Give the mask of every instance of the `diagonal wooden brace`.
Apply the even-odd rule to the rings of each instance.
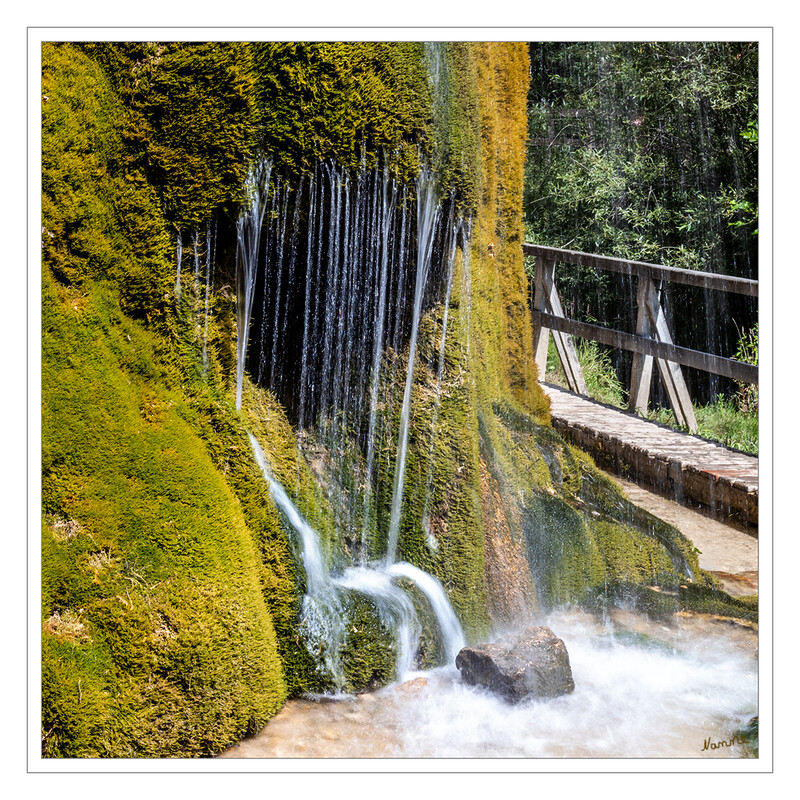
[[[649,277],[640,277],[637,293],[638,314],[637,319],[637,334],[669,344],[674,344],[660,300],[660,290]],[[692,433],[697,433],[697,424],[688,390],[680,366],[676,363],[661,359],[655,359],[669,399],[679,425],[683,425]],[[643,414],[647,413],[652,372],[653,357],[636,353],[634,356],[629,399],[629,406]]]
[[[579,394],[588,395],[587,389],[575,348],[573,338],[569,334],[539,326],[534,326],[534,352],[540,380],[544,379],[546,372],[548,341],[549,334],[552,333],[558,354],[563,367],[570,390]],[[555,260],[536,258],[534,307],[538,310],[565,318],[554,280]]]

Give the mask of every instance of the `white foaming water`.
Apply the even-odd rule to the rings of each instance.
[[[400,741],[395,754],[407,757],[554,757],[609,758],[742,756],[741,750],[702,751],[706,739],[728,740],[757,713],[757,661],[723,635],[671,634],[651,623],[650,633],[622,635],[619,630],[559,615],[545,622],[563,639],[568,650],[576,688],[572,694],[548,701],[531,701],[512,706],[485,691],[462,684],[456,669],[442,669],[432,673],[428,688],[408,700],[399,710]]]
[[[758,712],[757,637],[754,632],[702,619],[688,619],[669,627],[629,614],[614,614],[606,621],[575,612],[563,612],[532,624],[547,624],[566,643],[576,687],[572,694],[549,700],[534,700],[511,705],[480,688],[466,686],[454,665],[418,674],[413,682],[390,686],[371,695],[342,697],[336,702],[291,701],[261,733],[224,753],[222,757],[450,758],[612,758],[616,759],[741,758],[749,754],[738,744],[706,749],[706,742],[729,742]]]
[[[399,562],[388,568],[387,573],[393,576],[405,577],[415,583],[428,599],[436,617],[445,647],[447,664],[454,664],[457,653],[466,645],[463,632],[440,582],[429,574],[406,562]]]

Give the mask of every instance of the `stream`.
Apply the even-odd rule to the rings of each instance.
[[[310,697],[291,701],[259,734],[221,753],[221,758],[743,758],[749,754],[738,742],[727,744],[758,712],[757,632],[749,628],[702,616],[680,618],[670,625],[655,623],[633,613],[620,610],[603,619],[575,611],[563,611],[532,623],[548,625],[567,645],[576,687],[574,693],[551,700],[533,700],[512,706],[483,690],[463,684],[454,665],[407,676],[405,681],[373,693],[356,696]],[[725,740],[725,746],[705,747]]]

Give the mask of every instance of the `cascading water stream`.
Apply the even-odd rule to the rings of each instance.
[[[394,632],[397,650],[396,665],[396,675],[398,680],[402,680],[412,671],[421,633],[421,627],[413,604],[404,591],[393,582],[391,574],[386,570],[367,567],[354,567],[346,570],[341,577],[334,579],[335,585],[343,589],[357,592],[369,598],[375,606],[381,623]]]
[[[264,452],[252,434],[248,435],[256,460],[269,487],[272,496],[279,508],[286,516],[292,527],[300,536],[300,554],[306,576],[306,593],[312,595],[320,593],[328,582],[327,573],[317,532],[306,522],[281,485],[272,477]]]
[[[308,523],[291,500],[281,484],[272,477],[264,452],[253,435],[248,434],[255,459],[269,487],[271,496],[299,539],[296,543],[306,578],[306,589],[303,601],[300,629],[305,638],[309,651],[322,656],[322,665],[338,687],[345,681],[339,658],[339,653],[344,637],[344,614],[339,593],[329,577],[318,533]]]
[[[272,163],[270,159],[264,159],[253,166],[248,178],[246,187],[250,202],[250,206],[237,222],[237,356],[236,403],[237,411],[241,409],[242,390],[249,333],[249,328],[257,274],[259,246],[269,186]]]
[[[441,632],[446,653],[447,663],[453,664],[458,653],[465,645],[465,638],[460,624],[439,581],[429,574],[406,562],[399,562],[392,565],[387,569],[387,573],[392,576],[403,577],[413,582],[427,596],[435,615]]]
[[[409,347],[408,366],[401,412],[400,426],[387,550],[385,560],[389,566],[395,561],[398,541],[409,427],[411,396],[419,323],[430,263],[434,232],[439,213],[439,209],[434,176],[428,169],[424,167],[417,181],[417,251],[416,274],[412,323]]]
[[[438,622],[448,663],[452,663],[459,649],[464,646],[463,632],[442,588],[436,579],[410,564],[400,562],[389,567],[385,565],[350,567],[337,577],[331,576],[326,566],[319,535],[301,514],[279,482],[272,477],[266,457],[256,438],[248,434],[255,459],[269,487],[272,498],[298,537],[297,546],[306,577],[306,584],[300,628],[309,651],[321,658],[324,669],[338,688],[345,684],[345,674],[340,658],[341,647],[344,641],[347,616],[346,592],[356,592],[368,598],[376,609],[380,622],[394,633],[397,651],[395,668],[397,680],[401,680],[413,670],[422,630],[413,602],[393,578],[402,578],[412,581],[426,596]]]

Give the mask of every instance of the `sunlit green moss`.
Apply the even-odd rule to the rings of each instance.
[[[271,615],[265,600],[264,587],[281,584],[281,575],[262,557],[236,497],[192,423],[194,414],[177,387],[179,376],[159,354],[165,343],[123,314],[112,290],[101,284],[85,284],[78,303],[70,289],[58,286],[45,272],[43,308],[43,582],[45,636],[56,640],[43,651],[43,745],[46,755],[186,755],[210,753],[268,719],[279,707],[286,693]],[[83,722],[73,718],[85,701],[90,718]],[[80,620],[81,636],[63,622],[65,618]],[[78,652],[65,659],[62,650],[69,639]]]

